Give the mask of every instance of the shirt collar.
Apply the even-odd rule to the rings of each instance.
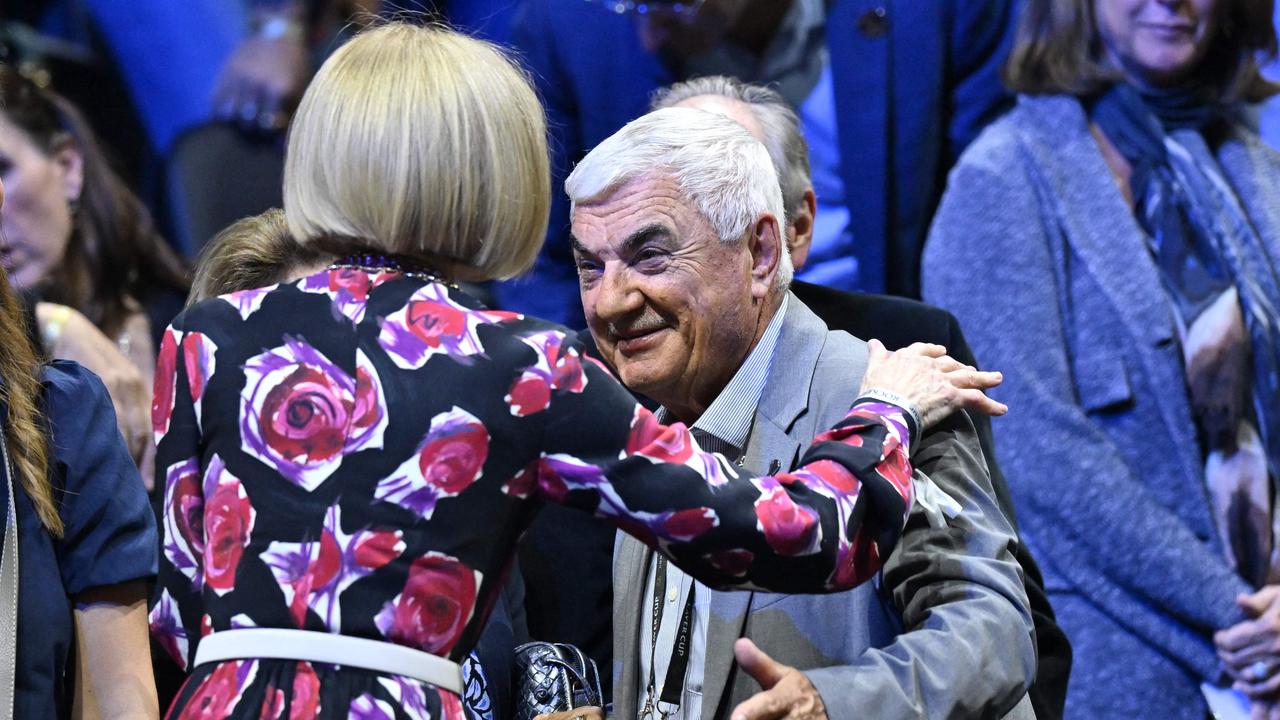
[[[787,293],[777,311],[768,323],[763,334],[729,382],[691,427],[731,445],[739,451],[745,448],[757,407],[767,381],[768,375],[777,347],[783,322],[789,303],[789,293]],[[671,418],[666,408],[661,408],[658,416],[664,423]]]

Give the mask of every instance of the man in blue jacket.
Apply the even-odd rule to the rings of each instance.
[[[690,77],[719,74],[776,87],[800,113],[814,162],[814,180],[823,226],[815,229],[814,247],[801,279],[843,289],[918,296],[918,265],[921,246],[947,170],[959,153],[1007,104],[998,71],[1012,38],[1015,0],[650,0],[526,0],[513,20],[511,40],[533,73],[547,107],[554,155],[553,187],[558,187],[576,160],[625,123],[645,113],[652,91]],[[500,287],[497,295],[504,306],[580,325],[576,283],[568,240],[567,200],[555,192],[547,248],[532,276]]]

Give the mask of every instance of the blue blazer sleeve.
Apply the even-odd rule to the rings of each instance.
[[[57,360],[46,367],[43,378],[46,411],[50,427],[50,467],[66,531],[58,546],[59,566],[66,591],[70,596],[92,588],[152,577],[157,573],[158,538],[156,527],[143,485],[117,426],[113,405],[99,377],[75,363]]]

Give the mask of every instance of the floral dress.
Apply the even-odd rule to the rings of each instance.
[[[181,314],[161,339],[152,417],[158,445],[157,480],[165,488],[160,579],[151,619],[152,633],[191,674],[170,711],[173,718],[463,718],[459,696],[415,680],[356,668],[287,660],[240,660],[191,666],[200,637],[229,629],[272,627],[337,633],[401,644],[460,662],[473,648],[514,559],[516,544],[542,502],[562,503],[606,518],[659,549],[709,585],[792,592],[844,589],[873,575],[897,539],[910,503],[910,467],[906,453],[910,420],[895,406],[860,402],[839,426],[820,437],[800,470],[786,475],[752,478],[719,456],[701,452],[684,425],[663,426],[578,346],[571,331],[514,313],[489,310],[464,293],[415,274],[336,267],[297,281],[208,300]]]

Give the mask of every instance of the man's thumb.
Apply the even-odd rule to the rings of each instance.
[[[770,690],[782,678],[784,666],[776,662],[760,649],[750,639],[742,638],[735,641],[734,650],[736,659],[741,668],[759,683],[764,690]]]

